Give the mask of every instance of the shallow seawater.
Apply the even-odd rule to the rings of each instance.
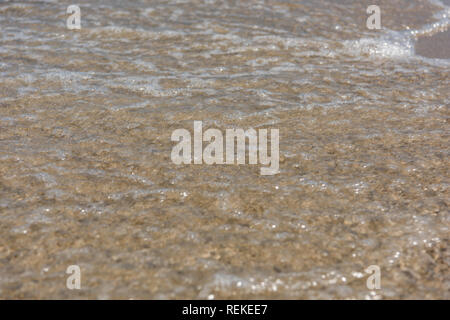
[[[389,299],[393,298],[450,299],[449,210],[449,60],[420,57],[414,53],[415,38],[447,29],[450,8],[439,1],[412,0],[380,1],[382,30],[366,29],[368,1],[352,0],[263,1],[77,1],[81,9],[81,30],[66,29],[68,1],[0,1],[0,298],[73,298],[220,299],[237,298],[304,299]],[[280,174],[260,176],[260,165],[175,165],[171,160],[171,133],[180,127],[193,131],[193,120],[202,120],[205,128],[280,129]],[[66,289],[67,266],[79,265],[82,273],[81,290]],[[368,290],[365,269],[372,264],[381,267],[381,290]]]

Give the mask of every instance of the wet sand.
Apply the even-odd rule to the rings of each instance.
[[[58,2],[0,4],[0,224],[0,298],[59,299],[254,299],[450,299],[449,131],[449,65],[445,59],[427,59],[414,54],[407,28],[420,31],[441,8],[421,0],[382,1],[384,30],[366,30],[367,4],[358,0],[250,1],[81,1],[82,29],[75,32],[65,29],[65,5]],[[191,131],[194,120],[202,120],[205,128],[280,129],[280,174],[262,177],[256,165],[176,165],[170,160],[172,131],[181,127]],[[381,290],[367,289],[365,269],[371,265],[381,266]],[[68,290],[66,268],[71,265],[81,266],[81,290]]]

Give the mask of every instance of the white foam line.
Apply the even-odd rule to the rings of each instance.
[[[385,34],[378,38],[364,38],[356,40],[352,40],[344,41],[344,47],[349,51],[360,55],[360,54],[383,58],[398,58],[411,57],[415,56],[414,47],[414,43],[418,36],[425,35],[431,35],[435,33],[445,31],[450,24],[450,7],[437,0],[428,0],[433,4],[444,8],[433,16],[437,21],[433,23],[427,24],[416,30],[409,30],[399,31],[387,30]],[[429,61],[435,60],[433,59],[423,58]]]

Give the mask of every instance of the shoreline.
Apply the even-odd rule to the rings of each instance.
[[[416,40],[415,47],[415,53],[418,55],[429,58],[446,59],[450,59],[450,30],[447,29],[446,31],[436,33],[432,35],[421,36]],[[442,0],[443,4],[450,6],[450,0]]]

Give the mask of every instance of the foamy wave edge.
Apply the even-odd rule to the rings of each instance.
[[[362,55],[383,58],[402,58],[415,56],[414,44],[418,36],[430,35],[447,30],[450,25],[450,7],[437,0],[428,0],[432,3],[443,8],[442,10],[435,14],[433,17],[439,21],[425,25],[421,28],[416,30],[409,30],[399,31],[387,30],[383,35],[378,38],[365,38],[354,40],[348,40],[343,42],[346,53],[349,53],[353,55]]]

